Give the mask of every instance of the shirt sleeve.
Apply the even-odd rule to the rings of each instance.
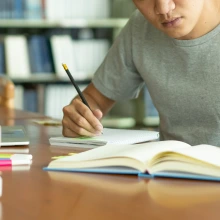
[[[144,84],[144,82],[137,70],[134,64],[133,59],[132,48],[133,44],[132,43],[134,35],[134,27],[137,14],[137,10],[131,17],[128,22],[122,30],[121,32],[114,42],[103,62],[100,66],[95,73],[92,81],[94,85],[102,94],[111,99],[117,101],[136,98],[139,94],[140,91]]]

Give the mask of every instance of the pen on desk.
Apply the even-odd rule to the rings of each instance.
[[[77,92],[81,99],[84,104],[91,110],[91,109],[88,103],[83,95],[75,81],[70,72],[66,64],[62,64],[62,65],[68,76],[71,82],[77,91]]]

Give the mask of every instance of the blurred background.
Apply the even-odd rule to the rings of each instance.
[[[0,0],[0,74],[5,74],[9,76],[16,86],[15,103],[16,108],[34,112],[38,112],[57,119],[62,119],[63,115],[62,110],[63,106],[67,105],[76,94],[74,87],[71,84],[61,64],[66,63],[82,91],[90,81],[94,73],[103,60],[115,38],[126,23],[135,9],[132,0]],[[157,128],[159,121],[157,112],[153,104],[146,87],[144,88],[138,99],[134,100],[117,103],[107,116],[102,121],[105,127],[129,128],[138,127],[148,127]]]

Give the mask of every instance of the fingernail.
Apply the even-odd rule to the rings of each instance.
[[[104,128],[100,125],[98,125],[94,128],[101,133],[103,129]]]
[[[100,131],[97,131],[95,134],[98,136],[102,134]]]

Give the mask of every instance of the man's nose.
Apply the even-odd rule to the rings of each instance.
[[[155,13],[158,14],[167,14],[171,11],[175,9],[175,4],[173,0],[155,0]]]

